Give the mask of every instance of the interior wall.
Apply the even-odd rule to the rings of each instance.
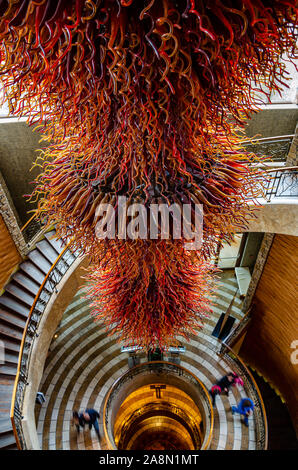
[[[272,245],[260,280],[253,301],[256,307],[252,317],[251,323],[240,350],[240,356],[250,365],[260,372],[280,393],[286,402],[294,425],[298,434],[298,365],[294,359],[293,346],[298,339],[297,285],[298,273],[298,237],[276,234]]]
[[[245,244],[240,262],[239,267],[249,267],[252,274],[259,250],[261,246],[264,234],[261,232],[249,232],[246,237]]]
[[[275,106],[267,107],[252,115],[248,121],[245,130],[246,135],[250,137],[258,136],[262,138],[266,137],[288,135],[294,134],[298,116],[298,111],[297,106],[293,105],[273,105]]]
[[[256,210],[256,215],[257,217],[250,220],[249,225],[246,231],[249,232],[253,232],[274,233],[294,236],[298,236],[298,201],[297,197],[293,197],[285,198],[281,197],[279,198],[275,198],[269,203],[265,203]]]
[[[10,276],[18,265],[22,258],[21,257],[9,232],[1,215],[0,216],[0,293]]]
[[[0,122],[0,169],[22,225],[33,215],[27,212],[32,210],[36,207],[36,203],[31,203],[25,196],[31,193],[34,188],[32,183],[41,170],[38,166],[32,167],[39,154],[37,150],[47,146],[45,142],[40,143],[41,135],[39,132],[35,131],[24,122],[18,122],[4,123]]]

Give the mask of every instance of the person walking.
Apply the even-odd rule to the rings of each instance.
[[[215,402],[216,396],[222,393],[226,393],[227,396],[229,394],[229,390],[232,385],[240,384],[244,384],[241,378],[234,372],[229,372],[229,373],[216,382],[209,391],[212,397],[212,405],[215,406]]]
[[[79,414],[77,411],[73,411],[72,424],[72,425],[76,426],[77,432],[79,435],[80,431],[80,427],[84,428],[85,424],[84,418],[82,413]]]
[[[232,414],[237,413],[244,416],[244,421],[243,419],[244,425],[248,427],[249,426],[248,422],[248,418],[251,414],[252,413],[254,408],[254,404],[252,400],[249,398],[244,398],[239,402],[238,406],[232,406]]]
[[[214,408],[215,404],[215,400],[217,395],[221,394],[221,388],[217,385],[213,385],[211,389],[210,391],[209,389],[209,392],[212,398],[212,405]]]
[[[95,430],[98,437],[100,439],[99,426],[98,420],[100,416],[98,412],[96,410],[92,409],[86,409],[84,413],[82,415],[85,423],[89,425],[89,429],[91,430],[93,425]]]

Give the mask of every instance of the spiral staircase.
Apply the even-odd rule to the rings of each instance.
[[[53,230],[46,233],[43,238],[36,245],[34,249],[30,251],[26,259],[19,265],[19,269],[12,277],[4,292],[0,298],[0,327],[1,339],[4,343],[5,351],[5,360],[4,364],[0,364],[0,448],[11,449],[16,449],[16,443],[12,428],[10,417],[11,400],[18,367],[19,354],[24,330],[32,304],[46,276],[52,265],[63,249],[63,243],[55,237],[55,231]]]
[[[45,450],[64,449],[79,450],[108,449],[103,430],[103,408],[106,395],[117,379],[127,372],[130,367],[128,353],[121,351],[121,347],[114,336],[108,336],[103,325],[94,322],[90,315],[89,305],[84,296],[84,287],[73,298],[65,311],[51,343],[39,389],[45,395],[46,401],[41,405],[35,404],[36,427],[41,449]],[[54,238],[56,232],[52,231],[45,234],[21,264],[0,298],[0,330],[5,346],[5,362],[0,368],[0,449],[16,449],[21,446],[16,444],[16,429],[13,430],[10,413],[15,381],[19,369],[18,362],[20,351],[24,345],[23,333],[33,306],[39,308],[36,300],[44,291],[47,296],[47,286],[44,282],[55,262],[65,248],[60,240]],[[237,363],[232,361],[230,357],[220,356],[221,341],[212,336],[212,332],[221,314],[226,311],[235,295],[237,284],[233,270],[224,270],[221,275],[218,285],[218,294],[213,315],[206,323],[203,329],[186,344],[181,338],[181,345],[185,347],[185,352],[180,355],[180,365],[196,376],[208,390],[219,378],[230,370],[237,370]],[[212,438],[209,448],[213,450],[246,449],[252,450],[260,448],[257,418],[254,413],[248,428],[242,425],[239,415],[232,415],[231,406],[236,405],[242,397],[250,395],[251,389],[248,376],[243,388],[233,388],[228,396],[217,397],[214,409],[214,421]],[[96,408],[100,413],[100,441],[93,430],[86,430],[78,435],[71,423],[73,409],[83,410],[88,407]],[[238,324],[243,317],[241,306],[242,302],[237,293],[232,306],[232,314]],[[139,354],[140,363],[147,362],[147,357],[143,354]],[[169,352],[164,359],[169,362],[173,359]],[[249,372],[243,369],[245,376]],[[31,314],[31,324],[34,319]]]

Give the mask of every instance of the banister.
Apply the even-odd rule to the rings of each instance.
[[[20,230],[22,233],[25,229],[35,217],[36,216],[34,213],[33,215],[23,226]]]
[[[17,388],[20,377],[21,366],[25,343],[29,325],[32,317],[33,312],[46,283],[58,263],[63,257],[66,251],[68,250],[72,240],[71,239],[65,246],[52,265],[45,277],[35,297],[32,305],[29,312],[28,316],[23,333],[19,354],[18,359],[17,373],[16,374],[13,391],[10,412],[10,418],[14,435],[18,449],[22,451],[22,448],[17,431],[14,418],[15,413],[15,409]]]
[[[276,168],[265,170],[263,171],[266,173],[268,173],[280,171],[286,171],[284,172],[289,171],[298,170],[298,166],[285,166],[277,168]]]
[[[275,136],[259,138],[254,138],[254,137],[246,139],[240,142],[240,144],[251,143],[249,144],[254,144],[260,142],[265,142],[269,141],[270,142],[276,140],[289,139],[295,137],[295,134],[290,134],[286,135]]]
[[[36,217],[36,213],[34,211],[34,213],[29,219],[20,229],[20,231],[29,249],[33,247],[32,243],[36,243],[44,232],[50,228],[45,224],[44,224]]]

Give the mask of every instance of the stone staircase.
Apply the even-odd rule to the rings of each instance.
[[[29,313],[35,297],[49,270],[56,259],[62,250],[64,245],[57,238],[53,238],[55,231],[46,232],[43,239],[38,242],[33,250],[28,254],[27,259],[20,264],[18,270],[12,277],[0,299],[0,337],[4,344],[5,360],[4,364],[0,364],[0,448],[5,449],[17,449],[12,427],[10,416],[11,401],[17,369],[19,353],[21,345],[23,333]]]

